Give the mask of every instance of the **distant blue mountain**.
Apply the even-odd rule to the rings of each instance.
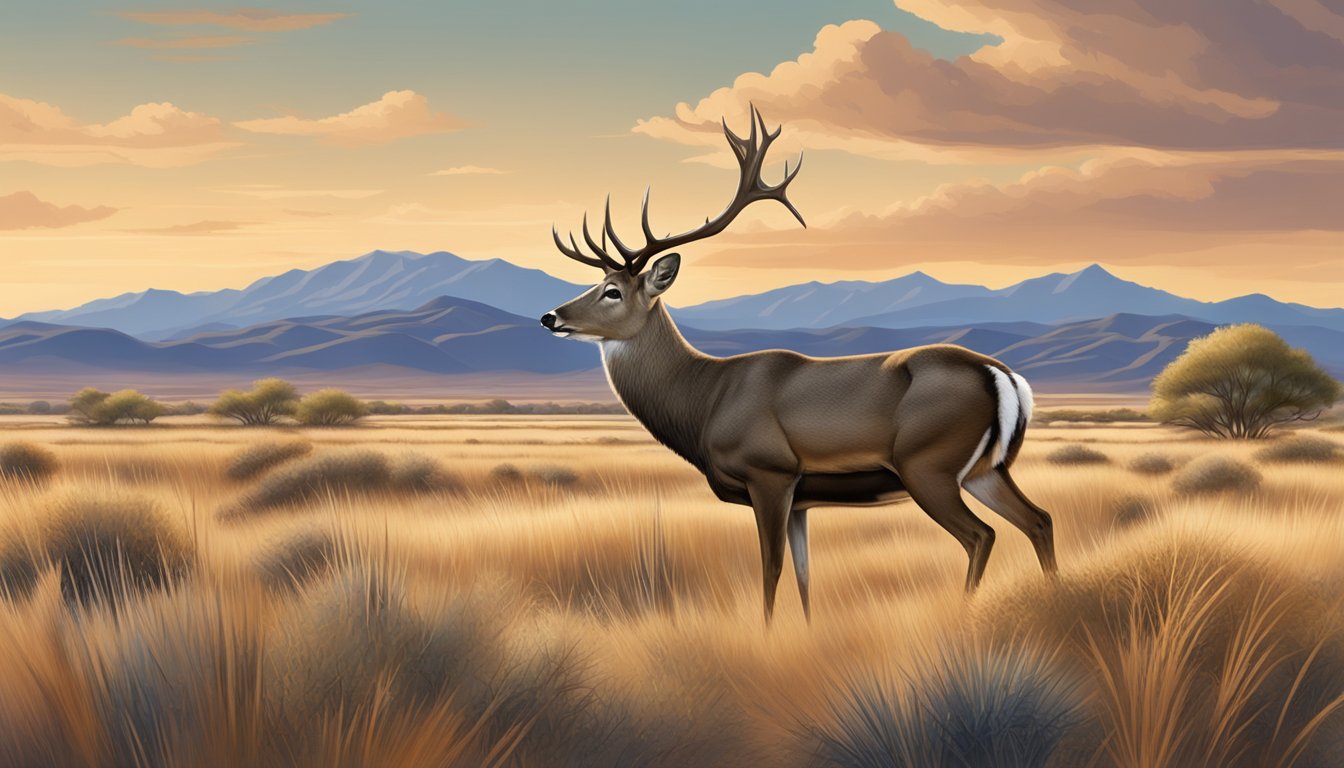
[[[1258,294],[1217,302],[1202,302],[1118,278],[1097,264],[1076,272],[1048,274],[996,290],[971,286],[947,285],[920,273],[881,283],[800,284],[755,295],[702,304],[677,310],[674,314],[688,323],[710,328],[822,328],[835,325],[899,328],[964,325],[1020,321],[1057,324],[1119,314],[1154,316],[1180,315],[1216,324],[1251,322],[1277,326],[1314,326],[1344,332],[1344,309],[1322,309],[1278,301]],[[868,313],[848,311],[849,301],[859,308],[889,302],[894,308]],[[830,303],[828,312],[817,311]]]
[[[674,310],[677,319],[703,329],[757,328],[764,329],[821,328],[850,324],[859,318],[909,309],[949,300],[990,296],[994,292],[982,286],[945,284],[921,272],[882,282],[846,281],[831,283],[811,282],[756,294],[714,301]]]
[[[531,318],[569,299],[585,288],[499,259],[470,261],[445,252],[428,253],[375,251],[355,259],[334,262],[312,270],[294,270],[258,280],[244,289],[186,294],[154,289],[91,302],[72,309],[29,313],[16,319],[112,328],[143,339],[160,340],[191,335],[192,331],[242,327],[272,320],[309,315],[352,315],[383,309],[412,309],[444,294],[486,304]]]

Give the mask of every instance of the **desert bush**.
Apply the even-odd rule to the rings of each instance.
[[[493,467],[490,474],[492,478],[499,482],[510,484],[514,484],[521,483],[524,478],[522,471],[515,465],[511,463],[503,463]]]
[[[564,487],[576,485],[580,477],[574,470],[568,467],[556,465],[546,465],[534,469],[530,474],[534,478],[548,485]]]
[[[13,530],[0,530],[0,596],[12,599],[21,599],[31,593],[38,579],[38,569],[36,561],[26,542]]]
[[[1151,421],[1145,412],[1130,408],[1116,408],[1114,409],[1086,410],[1072,409],[1058,409],[1037,412],[1033,420],[1041,423],[1057,422],[1078,423],[1126,423]]]
[[[1249,492],[1257,488],[1261,481],[1261,474],[1251,465],[1229,457],[1217,455],[1206,455],[1194,459],[1175,475],[1172,482],[1172,489],[1181,494],[1211,494],[1227,492]]]
[[[43,528],[44,555],[61,568],[61,593],[68,603],[90,604],[99,601],[116,602],[128,594],[161,587],[187,573],[193,558],[191,543],[181,528],[170,521],[152,501],[138,496],[71,493],[51,501],[46,510]]]
[[[329,572],[339,555],[337,541],[325,531],[309,530],[292,536],[260,557],[257,564],[262,581],[270,588],[276,590],[290,590],[312,582]]]
[[[1155,500],[1150,497],[1136,494],[1126,494],[1117,498],[1111,503],[1112,519],[1115,525],[1125,527],[1139,524],[1149,520],[1156,514],[1157,506]]]
[[[840,700],[831,702],[832,725],[814,730],[820,758],[830,765],[855,768],[986,766],[1045,766],[1067,729],[1081,719],[1081,703],[1076,684],[1035,657],[1022,653],[995,653],[958,654],[928,666],[929,671],[901,691],[871,676],[842,684]]]
[[[147,424],[165,413],[165,409],[161,404],[134,390],[122,390],[111,394],[92,388],[85,388],[71,398],[68,418],[76,423],[100,426],[108,426],[126,422]]]
[[[54,453],[45,447],[27,442],[14,442],[0,446],[0,478],[19,478],[36,481],[45,479],[55,473],[58,467],[58,462]]]
[[[1309,435],[1296,435],[1276,442],[1260,450],[1255,454],[1257,458],[1263,461],[1281,463],[1315,463],[1332,461],[1341,454],[1339,444],[1327,439]]]
[[[295,416],[300,423],[312,426],[334,426],[347,425],[367,415],[369,410],[364,403],[345,392],[337,389],[324,389],[304,397],[298,404]]]
[[[277,378],[268,378],[253,382],[253,390],[246,392],[234,389],[224,391],[217,401],[209,407],[209,414],[235,420],[244,425],[268,425],[276,423],[283,417],[294,415],[299,401],[297,391],[292,384]]]
[[[1165,474],[1170,472],[1176,467],[1167,455],[1151,452],[1145,452],[1132,459],[1127,465],[1130,470],[1141,474],[1156,475]]]
[[[1185,352],[1153,380],[1150,413],[1161,422],[1192,428],[1214,437],[1262,438],[1280,424],[1314,417],[1338,400],[1344,389],[1303,350],[1292,348],[1274,332],[1253,323],[1221,327],[1208,336],[1191,341]]]
[[[1059,465],[1088,465],[1109,463],[1110,459],[1105,454],[1086,446],[1073,444],[1061,447],[1048,454],[1046,458],[1049,462]]]
[[[450,490],[456,487],[456,481],[438,462],[429,457],[414,453],[405,453],[393,457],[390,464],[390,483],[393,488],[402,491],[416,493],[430,493]]]
[[[264,510],[309,502],[327,495],[349,492],[375,492],[388,488],[391,475],[389,462],[383,454],[367,450],[359,450],[349,452],[318,455],[280,468],[264,477],[252,491],[244,496],[240,503],[241,508],[232,510],[225,516],[233,516],[248,509]]]
[[[234,453],[227,462],[226,475],[232,480],[246,480],[257,476],[279,465],[309,453],[313,450],[311,443],[303,440],[293,440],[285,442],[261,442],[250,445]]]
[[[27,413],[35,415],[43,415],[50,414],[53,410],[50,402],[40,400],[30,402],[27,408]]]

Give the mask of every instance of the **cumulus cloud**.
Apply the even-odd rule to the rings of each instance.
[[[60,206],[40,199],[30,191],[21,191],[0,197],[0,230],[17,230],[33,228],[60,228],[106,218],[116,213],[118,209],[106,206],[98,206],[91,208],[74,205]]]
[[[904,36],[863,20],[821,29],[812,52],[777,66],[770,74],[747,73],[693,105],[680,103],[673,114],[640,122],[638,132],[694,144],[711,142],[722,116],[744,123],[748,102],[754,102],[773,119],[797,123],[799,132],[862,152],[902,144],[940,148],[975,147],[1010,148],[1121,146],[1191,150],[1281,147],[1344,148],[1344,134],[1334,127],[1344,122],[1344,33],[1344,17],[1310,0],[1234,0],[1213,4],[1170,3],[1165,0],[1110,0],[1083,8],[1050,0],[895,0],[898,6],[952,30],[998,35],[1003,41],[949,62],[913,46]]]
[[[337,115],[315,119],[306,119],[295,116],[250,120],[234,123],[239,127],[250,132],[286,135],[315,136],[330,144],[349,145],[381,143],[411,136],[455,131],[465,126],[464,122],[446,113],[430,111],[426,97],[411,90],[386,92],[379,100]]]
[[[353,15],[348,13],[288,13],[268,9],[243,7],[233,9],[213,11],[207,10],[178,10],[123,12],[118,14],[124,18],[151,25],[180,26],[205,25],[256,32],[274,32],[300,30],[328,24]]]
[[[200,113],[186,111],[170,103],[149,103],[134,107],[129,114],[105,124],[81,124],[51,104],[0,94],[0,160],[21,160],[57,166],[80,166],[104,163],[125,163],[155,167],[179,166],[197,162],[237,144],[226,139],[220,120]]]
[[[512,173],[512,171],[474,165],[466,165],[443,169],[429,173],[429,176],[485,175],[503,175]]]

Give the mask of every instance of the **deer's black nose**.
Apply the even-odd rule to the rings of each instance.
[[[557,316],[553,313],[547,313],[541,317],[540,322],[543,326],[549,329],[553,329],[557,320]]]

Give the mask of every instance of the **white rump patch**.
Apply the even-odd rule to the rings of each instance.
[[[1032,417],[1034,405],[1034,397],[1032,389],[1024,377],[1014,372],[1010,372],[1009,375],[1012,379],[1016,387],[1021,409],[1023,422],[1029,423]]]
[[[967,475],[983,455],[990,438],[991,430],[987,429],[978,444],[967,463],[957,475],[957,485],[961,486]]]
[[[1021,406],[1018,391],[1010,375],[993,366],[987,366],[995,382],[998,404],[999,434],[996,444],[992,464],[998,466],[1006,460],[1007,452],[1015,433]]]

